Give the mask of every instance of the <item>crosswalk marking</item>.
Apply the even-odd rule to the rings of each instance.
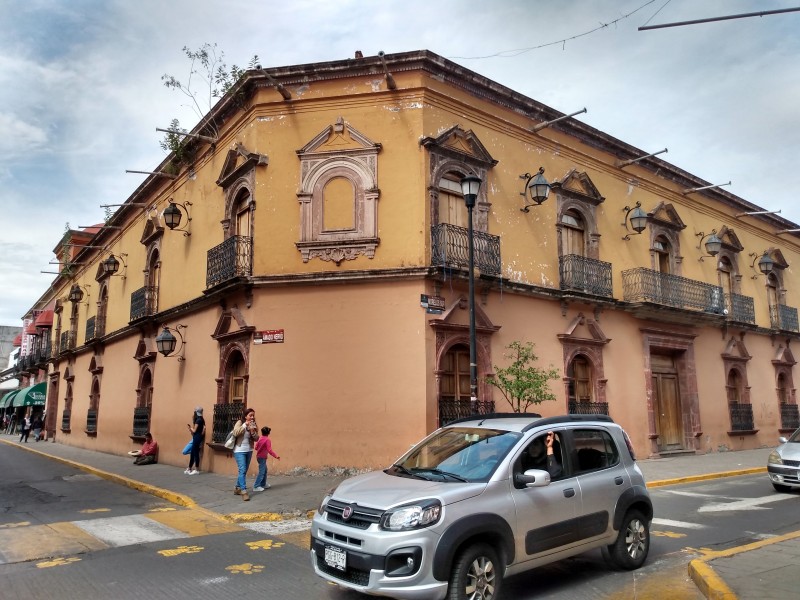
[[[789,495],[783,495],[771,494],[773,495],[756,498],[752,498],[742,499],[732,502],[714,503],[703,506],[698,509],[699,513],[720,512],[742,510],[766,510],[766,508],[760,505],[785,500],[793,497]]]
[[[186,533],[161,524],[143,515],[131,515],[127,516],[115,517],[73,522],[73,524],[112,547],[119,547],[142,543],[156,542],[189,537]]]
[[[707,527],[707,526],[700,524],[687,522],[668,519],[655,518],[652,520],[652,524],[665,527],[673,527],[687,529],[703,529]]]

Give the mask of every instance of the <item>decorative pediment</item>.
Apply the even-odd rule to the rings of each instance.
[[[340,116],[336,122],[323,130],[301,149],[297,150],[297,154],[302,157],[312,154],[346,153],[356,151],[369,150],[373,152],[380,150],[382,144],[374,142],[354,128]]]
[[[88,370],[93,374],[99,374],[103,372],[102,356],[98,355],[94,355],[91,360]]]
[[[436,137],[425,137],[419,143],[430,150],[434,149],[440,153],[460,161],[465,161],[469,163],[478,163],[488,168],[496,165],[498,161],[492,157],[478,138],[471,130],[463,130],[460,126],[455,125]]]
[[[218,186],[225,188],[235,181],[245,173],[257,166],[267,166],[269,161],[268,156],[253,152],[248,151],[240,141],[234,148],[228,151],[227,155],[218,179],[216,182]]]
[[[775,353],[772,363],[777,366],[794,366],[796,362],[789,347],[780,344]]]
[[[464,296],[460,296],[443,312],[440,318],[431,320],[429,325],[436,330],[445,329],[462,329],[469,326],[468,299]],[[475,312],[475,330],[484,333],[499,331],[500,327],[495,325],[477,303],[474,308]]]
[[[602,203],[605,199],[599,192],[586,172],[582,172],[572,169],[560,181],[556,181],[551,184],[551,189],[557,193],[566,196],[595,205]]]
[[[671,203],[666,203],[662,201],[650,212],[647,214],[649,219],[663,226],[676,230],[681,230],[686,228],[686,226]]]
[[[569,341],[600,345],[607,344],[610,340],[604,333],[596,320],[587,318],[580,312],[569,324],[564,333],[556,335],[562,342]]]
[[[781,251],[777,248],[771,247],[766,250],[766,254],[774,261],[774,268],[785,269],[790,265],[786,261]]]
[[[234,306],[228,310],[224,310],[221,315],[215,328],[212,338],[220,342],[228,341],[232,338],[243,337],[251,337],[256,327],[247,324],[238,307]]]
[[[722,248],[734,252],[740,252],[744,249],[733,229],[728,228],[726,225],[723,225],[717,235],[722,242]]]
[[[140,244],[147,246],[161,237],[164,232],[164,228],[160,223],[157,216],[153,215],[148,217],[145,223],[142,235],[140,239]]]
[[[136,360],[141,364],[147,362],[151,362],[155,361],[157,354],[157,350],[153,339],[149,337],[144,337],[139,339],[135,353],[134,358]]]
[[[730,360],[746,361],[751,359],[751,356],[745,347],[744,340],[740,338],[731,337],[728,341],[722,355],[723,358]]]

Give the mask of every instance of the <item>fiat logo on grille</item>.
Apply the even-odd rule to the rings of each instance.
[[[353,513],[353,507],[348,505],[343,508],[342,513],[342,517],[345,521],[350,519]]]

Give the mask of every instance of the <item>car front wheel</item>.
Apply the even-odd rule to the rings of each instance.
[[[649,551],[650,540],[649,523],[639,511],[633,510],[627,513],[624,519],[616,542],[608,547],[608,555],[614,565],[622,569],[631,570],[639,568],[645,561]]]
[[[502,581],[502,568],[496,551],[490,546],[486,544],[476,544],[466,548],[457,558],[452,571],[449,583],[447,600],[498,600]]]
[[[777,492],[787,492],[791,491],[791,487],[775,483],[771,484]]]

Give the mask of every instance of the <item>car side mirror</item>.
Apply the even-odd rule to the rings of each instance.
[[[778,438],[778,441],[782,444],[784,444],[788,442],[787,438],[783,436],[782,436]]]
[[[531,469],[521,473],[517,473],[515,476],[515,483],[529,487],[544,487],[550,484],[551,480],[550,474],[547,471],[535,469]]]

